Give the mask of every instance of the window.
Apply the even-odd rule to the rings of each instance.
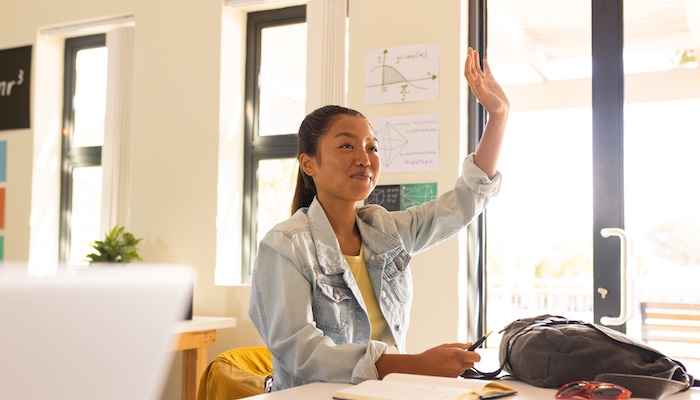
[[[266,232],[277,223],[289,217],[296,176],[296,132],[306,113],[306,41],[305,5],[288,8],[250,13],[248,17],[247,40],[244,176],[242,266],[242,280],[248,283],[259,242]]]
[[[102,175],[101,154],[104,141],[106,91],[107,87],[107,51],[104,34],[67,39],[65,47],[64,91],[61,184],[59,251],[59,262],[80,263],[85,261],[85,257],[91,250],[89,244],[100,236],[102,193]]]

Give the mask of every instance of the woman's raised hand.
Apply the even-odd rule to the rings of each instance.
[[[465,64],[464,74],[468,82],[470,89],[477,99],[491,115],[498,114],[507,114],[510,106],[509,102],[504,92],[492,74],[488,61],[484,58],[483,63],[483,70],[481,69],[479,59],[479,53],[470,47],[468,50],[468,55]]]

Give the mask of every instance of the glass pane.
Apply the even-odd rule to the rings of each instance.
[[[286,158],[284,159],[268,159],[259,161],[257,173],[258,186],[257,197],[257,213],[256,217],[253,221],[257,221],[257,236],[256,243],[259,243],[266,233],[276,224],[290,217],[291,203],[293,198],[298,168],[297,162],[295,158]]]
[[[290,134],[298,133],[299,125],[306,113],[305,107],[306,97],[306,37],[307,27],[306,23],[288,25],[264,28],[261,33],[261,64],[258,80],[260,96],[259,111],[259,136]]]
[[[696,314],[694,321],[687,308],[700,305],[700,246],[700,194],[695,183],[700,166],[697,150],[700,146],[696,113],[700,108],[700,91],[688,83],[700,79],[700,70],[693,51],[697,43],[690,28],[700,26],[700,14],[682,0],[650,2],[638,0],[625,0],[624,5],[625,24],[624,47],[626,100],[624,125],[625,199],[625,229],[634,242],[637,273],[636,290],[635,316],[628,324],[628,333],[645,340],[653,347],[671,356],[700,358],[700,317]],[[643,303],[649,316],[642,315]]]
[[[76,57],[76,84],[73,105],[74,118],[73,145],[78,147],[93,146],[101,146],[104,141],[105,108],[107,81],[107,47],[78,50]]]
[[[70,254],[68,260],[71,264],[87,263],[87,254],[92,253],[94,249],[89,245],[95,240],[101,239],[105,233],[100,231],[101,217],[102,173],[102,166],[75,168],[73,172],[71,227]]]
[[[496,76],[511,100],[512,110],[499,163],[504,179],[501,193],[491,202],[486,212],[486,302],[487,330],[497,332],[514,319],[550,313],[589,321],[593,320],[592,265],[592,159],[590,91],[591,62],[590,1],[565,2],[542,0],[524,2],[517,0],[489,0],[487,4],[489,20],[487,57]],[[501,335],[491,335],[487,347],[498,347]]]

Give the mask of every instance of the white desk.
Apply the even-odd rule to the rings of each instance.
[[[251,400],[331,400],[333,392],[351,385],[345,384],[318,382],[311,384],[247,398]],[[518,381],[508,381],[502,382],[518,390],[517,394],[513,396],[504,397],[503,400],[538,400],[555,399],[556,389],[547,389],[535,387]],[[700,400],[700,388],[692,388],[685,392],[675,394],[664,398],[664,400]]]
[[[247,398],[251,400],[331,400],[334,392],[340,389],[350,386],[349,384],[317,382],[311,384]],[[555,398],[556,389],[549,389],[539,388],[519,381],[511,380],[503,380],[502,382],[514,388],[519,392],[515,395],[502,398],[505,400],[543,400]],[[498,353],[496,349],[477,350],[482,356],[482,361],[477,367],[484,371],[491,371],[497,368],[490,368],[497,363]],[[685,392],[675,394],[664,398],[664,400],[700,400],[700,387],[694,387]],[[689,372],[692,374],[695,370],[686,363]]]
[[[178,335],[175,346],[173,350],[183,351],[182,366],[182,400],[195,400],[198,389],[201,376],[208,364],[207,349],[216,343],[217,329],[231,328],[236,326],[236,318],[223,317],[193,316],[193,320],[182,321],[173,326],[172,333]]]

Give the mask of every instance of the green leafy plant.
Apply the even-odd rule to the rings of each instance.
[[[136,238],[132,233],[126,232],[124,227],[117,225],[106,236],[104,240],[96,240],[90,246],[94,248],[96,252],[86,255],[90,262],[116,262],[127,263],[136,260],[142,260],[138,254],[136,245],[143,239]]]

